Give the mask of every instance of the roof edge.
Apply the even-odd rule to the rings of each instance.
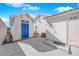
[[[53,14],[42,19],[45,19],[50,17],[54,17],[59,15],[64,14],[68,12],[73,12],[71,11],[79,10],[79,8],[75,8],[77,9],[71,9],[67,11],[62,12],[57,14]]]

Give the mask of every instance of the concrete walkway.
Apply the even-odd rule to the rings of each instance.
[[[19,47],[18,43],[10,43],[12,44],[8,44],[1,46],[0,47],[0,56],[24,56],[25,55],[21,48]]]
[[[40,52],[46,52],[58,49],[54,46],[51,46],[44,43],[44,42],[46,39],[41,37],[37,37],[35,38],[34,38],[27,40],[22,41],[22,43],[29,44],[30,45],[35,49]]]
[[[1,46],[0,47],[0,56],[26,56],[24,55],[29,56],[48,56],[61,55],[67,55],[64,51],[57,49],[54,45],[53,47],[45,44],[43,43],[45,40],[45,38],[39,37],[35,38],[29,40],[25,40],[21,42],[17,42],[9,44],[8,44]]]
[[[68,55],[67,52],[60,49],[58,49],[54,46],[51,46],[44,43],[44,42],[46,39],[41,37],[37,37],[35,38],[31,38],[33,39],[26,40],[19,42],[18,43],[22,50],[24,51],[25,55],[30,56],[63,56],[61,55],[66,56]]]
[[[65,52],[59,49],[54,50],[46,52],[40,52],[33,48],[31,45],[20,42],[18,42],[19,45],[25,54],[25,55],[30,56],[65,56],[69,55]]]
[[[24,51],[25,55],[30,56],[28,55],[33,56],[33,55],[36,56],[73,56],[71,55],[75,56],[79,56],[79,52],[78,54],[79,50],[79,48],[72,46],[71,48],[72,54],[68,54],[68,51],[65,51],[61,49],[56,48],[55,46],[51,46],[44,43],[45,39],[46,38],[38,37],[37,38],[33,38],[28,40],[25,40],[21,42],[19,42],[19,45],[23,51]]]
[[[72,46],[71,49],[72,47],[71,51],[72,49],[72,54],[73,55],[69,55],[68,52],[57,48],[55,46],[51,46],[44,43],[45,39],[46,38],[39,37],[35,37],[37,38],[28,39],[30,40],[25,40],[20,42],[16,42],[14,43],[8,44],[1,46],[0,47],[0,56],[70,56],[74,55],[72,56],[79,56],[79,52],[78,54],[79,51],[79,48],[75,47]]]

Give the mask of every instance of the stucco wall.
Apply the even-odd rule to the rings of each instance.
[[[29,37],[33,37],[34,28],[32,27],[34,27],[32,19],[26,14],[19,14],[21,15],[17,15],[14,19],[13,23],[11,27],[11,29],[14,40],[18,40],[21,39],[21,20],[25,20],[29,22]]]
[[[55,29],[54,27],[55,31],[55,36],[61,41],[65,43],[66,43],[66,26],[67,24],[65,20],[64,22],[53,23],[55,24]]]
[[[17,40],[21,39],[20,32],[20,21],[18,17],[16,17],[15,16],[14,21],[11,27],[12,35],[13,36],[13,40]]]
[[[3,38],[3,25],[1,21],[0,22],[0,45],[1,45]]]
[[[5,38],[7,28],[1,20],[0,21],[0,45],[1,45]]]
[[[59,38],[60,36],[60,40],[63,42],[65,42],[72,45],[79,46],[79,38],[78,40],[79,36],[79,10],[78,10],[68,13],[56,16],[52,17],[54,16],[48,18],[50,19],[46,20],[51,24],[51,23],[55,24],[55,28],[54,26],[55,32],[59,37],[56,38]]]
[[[79,19],[71,21],[70,21],[68,25],[69,30],[68,33],[68,37],[69,41],[68,39],[69,43],[67,44],[71,44],[74,45],[79,46]]]
[[[67,36],[66,37],[67,29],[66,28],[67,28],[66,26],[67,26],[67,22],[65,21],[64,22],[55,22],[55,23],[51,23],[51,26],[48,23],[46,27],[47,32],[46,32],[47,37],[45,37],[52,40],[60,41],[66,43],[66,38]],[[48,32],[50,32],[50,34]],[[48,36],[50,36],[49,38]],[[57,38],[57,39],[54,39]],[[52,37],[51,36],[52,35]],[[56,37],[54,38],[54,37]],[[49,34],[49,35],[48,35]],[[51,35],[50,35],[51,34]]]
[[[46,33],[46,21],[41,18],[37,18],[39,19],[36,19],[36,23],[34,25],[34,32],[35,30],[41,35],[41,33]],[[35,26],[37,26],[36,30],[35,28]]]
[[[29,23],[30,21],[29,26],[29,32],[30,30],[29,34],[31,35],[28,36],[33,37],[34,35],[34,25],[33,21],[29,18]]]
[[[66,25],[67,25],[67,22],[65,21],[60,22],[60,21],[54,21],[53,23],[51,23],[51,27],[50,24],[48,24],[48,22],[42,18],[38,18],[35,24],[34,24],[34,28],[35,28],[35,26],[37,26],[37,30],[36,30],[38,33],[41,34],[41,33],[46,33],[46,37],[48,39],[59,41],[66,43]],[[53,37],[56,37],[56,38]],[[35,29],[34,30],[35,30]],[[57,39],[56,38],[57,38]]]
[[[20,21],[23,20],[25,20],[29,22],[29,37],[33,37],[34,27],[33,19],[31,18],[29,18],[31,17],[25,14],[20,15],[22,16],[22,20],[21,18]]]

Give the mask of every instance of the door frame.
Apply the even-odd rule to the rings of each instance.
[[[21,37],[22,39],[26,39],[29,38],[29,22],[25,20],[21,20]],[[28,37],[24,38],[23,38],[22,29],[23,28],[22,25],[23,23],[27,25],[26,26],[28,25]]]

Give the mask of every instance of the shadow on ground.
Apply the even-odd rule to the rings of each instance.
[[[27,40],[22,41],[22,43],[29,44],[30,45],[38,51],[41,52],[45,52],[52,51],[58,49],[54,46],[51,46],[44,43],[44,42],[46,39],[41,37],[38,37],[34,38]]]

